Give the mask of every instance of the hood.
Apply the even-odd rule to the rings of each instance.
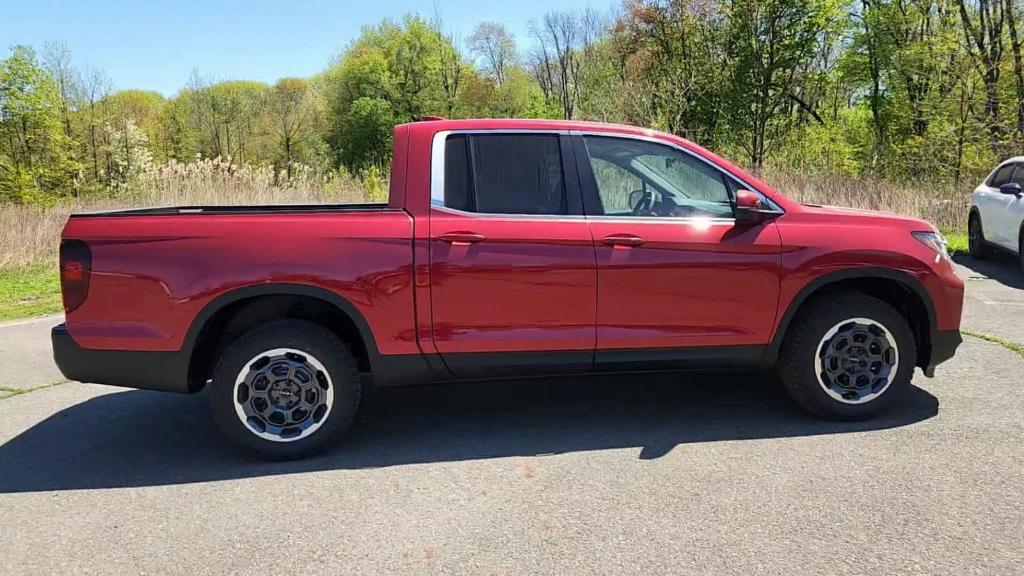
[[[808,204],[801,204],[801,212],[811,215],[819,215],[823,217],[835,218],[844,220],[848,219],[860,221],[868,221],[873,220],[880,223],[903,224],[919,230],[935,230],[934,226],[923,219],[885,212],[872,210],[854,208]]]

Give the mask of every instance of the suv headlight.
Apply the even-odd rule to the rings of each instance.
[[[915,231],[911,233],[915,238],[929,247],[936,253],[936,263],[942,258],[950,261],[950,257],[947,250],[947,241],[938,231]]]

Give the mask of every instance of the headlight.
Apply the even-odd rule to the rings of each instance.
[[[911,233],[915,238],[929,247],[936,253],[936,263],[941,258],[948,260],[950,259],[947,249],[947,241],[938,231],[915,231]]]

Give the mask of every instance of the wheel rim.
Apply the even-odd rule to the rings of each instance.
[[[884,393],[894,380],[899,366],[898,348],[890,332],[879,322],[866,318],[851,318],[835,324],[824,336],[819,343],[815,359],[815,369],[818,383],[831,398],[846,404],[860,404],[872,401]]]
[[[309,353],[290,348],[276,348],[256,355],[244,365],[236,378],[233,395],[236,414],[248,431],[263,439],[276,442],[291,442],[310,436],[324,423],[329,415],[334,403],[334,388],[327,370],[321,362]]]

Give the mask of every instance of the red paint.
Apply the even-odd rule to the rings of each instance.
[[[807,284],[832,271],[869,267],[899,270],[919,280],[934,302],[938,331],[958,328],[964,288],[948,263],[910,235],[911,231],[933,229],[924,221],[880,214],[801,206],[722,158],[678,137],[632,127],[557,121],[497,120],[439,120],[396,127],[390,203],[391,211],[242,214],[194,214],[73,217],[62,237],[85,241],[93,252],[87,300],[66,316],[70,335],[83,348],[167,351],[181,350],[186,333],[201,310],[217,297],[239,287],[269,283],[297,283],[325,288],[348,300],[366,320],[381,354],[570,350],[763,344],[772,340],[790,302]],[[685,147],[736,176],[783,208],[785,215],[756,224],[637,221],[576,217],[544,219],[463,215],[430,209],[430,148],[435,132],[462,129],[555,129],[639,135]]]

